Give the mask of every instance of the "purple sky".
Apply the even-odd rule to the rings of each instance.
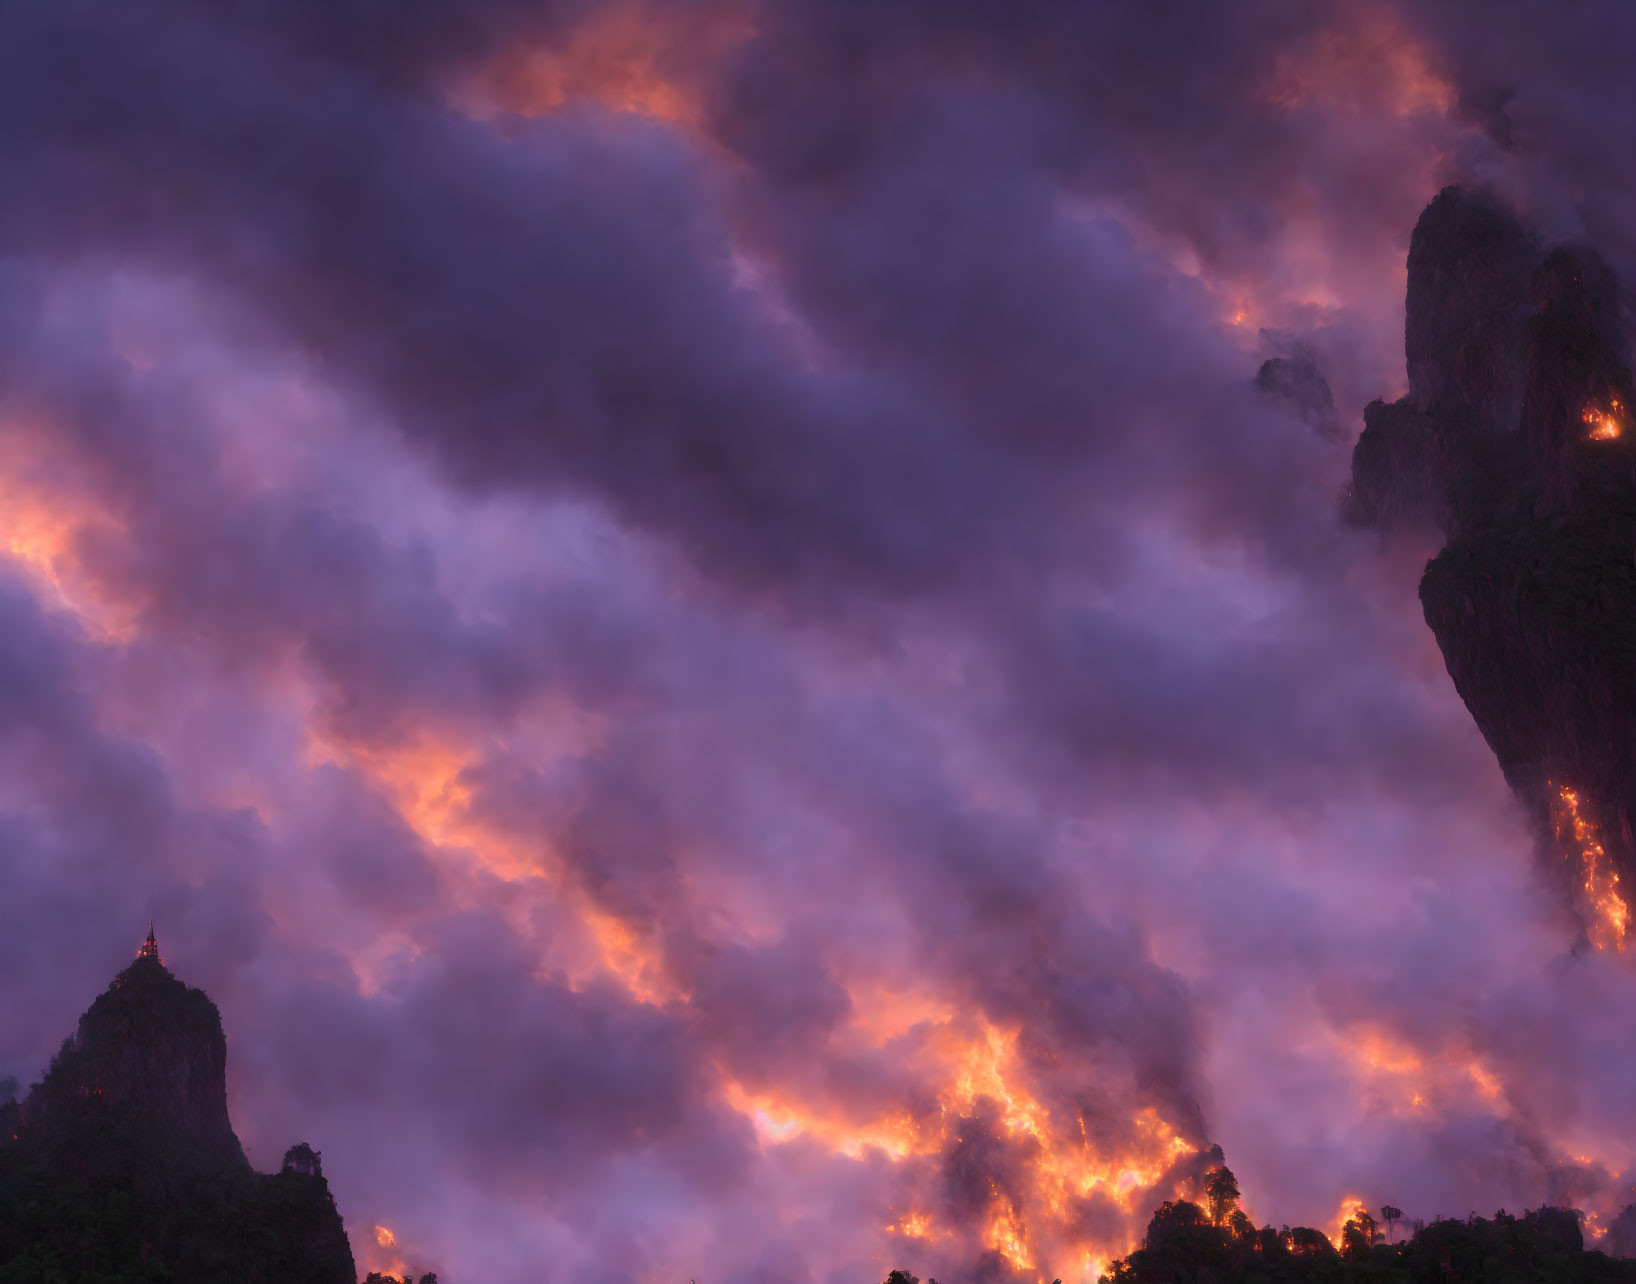
[[[1258,1222],[1332,1224],[1348,1196],[1426,1217],[1571,1200],[1608,1218],[1629,1197],[1636,978],[1624,956],[1574,950],[1575,924],[1538,877],[1526,825],[1447,677],[1414,593],[1432,538],[1347,531],[1335,516],[1364,402],[1402,393],[1404,259],[1417,212],[1447,182],[1487,184],[1556,238],[1588,237],[1636,281],[1636,85],[1615,6],[891,0],[230,0],[12,0],[0,8],[0,986],[0,1073],[29,1082],[156,917],[167,962],[223,1009],[234,1123],[262,1169],[300,1138],[319,1148],[362,1268],[437,1269],[446,1284],[874,1284],[895,1264],[946,1280],[1087,1280],[1221,1144]],[[1305,348],[1330,380],[1346,434],[1338,444],[1254,391],[1260,360]]]

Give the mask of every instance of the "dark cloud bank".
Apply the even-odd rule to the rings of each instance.
[[[101,4],[18,1],[0,11],[0,469],[7,561],[0,593],[0,957],[6,962],[0,1072],[30,1080],[157,911],[170,965],[222,1006],[234,1121],[262,1167],[295,1135],[320,1145],[361,1266],[437,1268],[446,1280],[866,1281],[899,1261],[944,1279],[1083,1278],[1221,1143],[1257,1218],[1328,1225],[1346,1195],[1427,1215],[1572,1199],[1607,1216],[1627,1199],[1631,977],[1618,951],[1585,948],[1580,912],[1536,858],[1537,799],[1516,799],[1455,690],[1413,592],[1449,512],[1398,488],[1386,534],[1342,522],[1352,437],[1431,385],[1401,349],[1410,229],[1442,186],[1460,182],[1521,219],[1489,267],[1525,282],[1549,245],[1590,243],[1630,281],[1629,85],[1611,18],[1534,6],[917,4]],[[1499,356],[1466,372],[1489,413],[1528,395]],[[1539,306],[1526,289],[1471,352],[1511,353]]]

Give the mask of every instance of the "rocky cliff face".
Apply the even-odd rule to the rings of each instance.
[[[1629,916],[1628,888],[1636,887],[1636,430],[1635,400],[1613,278],[1591,250],[1559,248],[1547,254],[1513,216],[1481,197],[1445,190],[1421,217],[1410,249],[1406,333],[1410,396],[1389,406],[1374,402],[1354,453],[1348,517],[1375,526],[1418,520],[1435,522],[1449,540],[1421,580],[1420,599],[1454,682],[1517,795],[1535,819],[1550,868],[1562,879],[1593,944],[1623,948]]]
[[[1453,188],[1442,191],[1423,213],[1411,237],[1404,343],[1410,387],[1409,396],[1390,404],[1378,401],[1365,408],[1365,429],[1355,447],[1347,516],[1359,524],[1384,526],[1403,521],[1428,520],[1450,535],[1493,510],[1515,469],[1524,378],[1523,350],[1529,313],[1529,283],[1543,257],[1535,240],[1511,215],[1485,198]]]
[[[226,1042],[217,1009],[208,996],[176,979],[156,958],[141,958],[122,971],[81,1017],[75,1034],[65,1043],[44,1079],[28,1096],[27,1111],[40,1116],[77,1111],[92,1103],[109,1109],[178,1159],[193,1156],[212,1165],[249,1169],[229,1119],[226,1094]]]
[[[122,972],[92,1004],[40,1083],[0,1116],[10,1126],[0,1137],[0,1277],[14,1267],[22,1278],[147,1278],[194,1282],[252,1278],[263,1284],[352,1284],[356,1277],[348,1241],[327,1184],[317,1169],[265,1175],[252,1172],[227,1115],[226,1044],[218,1011],[207,995],[180,982],[154,957],[143,957]]]

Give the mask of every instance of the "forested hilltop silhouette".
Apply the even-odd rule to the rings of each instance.
[[[1111,1266],[1102,1278],[1110,1284],[1183,1284],[1243,1281],[1395,1281],[1430,1284],[1457,1281],[1636,1281],[1636,1262],[1616,1259],[1584,1246],[1579,1214],[1575,1210],[1545,1207],[1515,1216],[1500,1210],[1492,1218],[1444,1219],[1422,1225],[1398,1242],[1387,1242],[1388,1233],[1372,1215],[1362,1212],[1346,1223],[1338,1247],[1322,1232],[1308,1227],[1255,1228],[1239,1210],[1223,1218],[1186,1200],[1164,1204],[1151,1220],[1142,1247]],[[1388,1207],[1381,1214],[1398,1214],[1398,1210]]]
[[[1405,1224],[1403,1211],[1386,1204],[1378,1219],[1362,1209],[1344,1225],[1338,1246],[1322,1231],[1308,1227],[1256,1228],[1239,1206],[1237,1182],[1223,1165],[1211,1173],[1204,1189],[1204,1206],[1184,1199],[1165,1203],[1152,1216],[1141,1247],[1111,1264],[1101,1277],[1102,1284],[1475,1284],[1586,1284],[1636,1281],[1636,1263],[1585,1248],[1578,1210],[1546,1207],[1514,1216],[1501,1210],[1493,1216]],[[893,1270],[884,1284],[920,1284],[919,1278],[903,1270]],[[1609,1238],[1616,1238],[1631,1217],[1628,1209]]]
[[[136,959],[87,1010],[43,1077],[21,1101],[0,1092],[0,1284],[354,1284],[357,1278],[347,1236],[321,1171],[319,1154],[303,1143],[288,1150],[281,1173],[263,1175],[251,1169],[228,1118],[225,1078],[226,1046],[218,1009],[203,991],[187,986],[165,969],[152,930]]]

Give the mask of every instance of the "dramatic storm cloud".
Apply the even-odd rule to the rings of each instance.
[[[1341,504],[1364,404],[1404,393],[1403,308],[1410,229],[1445,184],[1492,189],[1554,240],[1589,239],[1633,281],[1632,88],[1610,22],[1549,7],[797,0],[109,3],[15,0],[0,8],[0,990],[0,1075],[29,1081],[156,918],[169,965],[223,1008],[234,1123],[262,1169],[298,1138],[318,1146],[361,1267],[436,1270],[451,1284],[665,1280],[872,1284],[896,1264],[956,1281],[1090,1279],[1224,1148],[1256,1220],[1330,1226],[1347,1197],[1429,1216],[1570,1200],[1610,1221],[1630,1165],[1633,978],[1621,952],[1587,949],[1422,619],[1414,590],[1436,535],[1347,526]]]

